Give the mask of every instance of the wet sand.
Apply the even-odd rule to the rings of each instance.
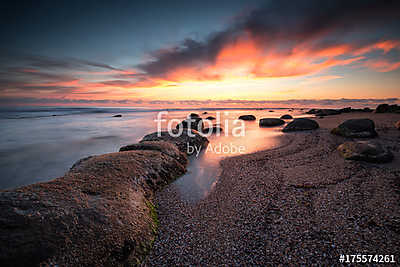
[[[221,162],[222,172],[213,191],[204,199],[196,203],[183,202],[176,187],[173,183],[155,195],[160,224],[159,232],[152,251],[146,261],[148,266],[173,265],[298,265],[339,265],[339,254],[373,254],[394,255],[397,263],[400,250],[400,131],[394,128],[394,123],[400,119],[400,114],[349,113],[314,119],[320,124],[320,129],[311,131],[285,134],[280,147],[274,149],[226,159]],[[345,120],[352,118],[369,118],[374,120],[379,137],[375,138],[391,149],[395,158],[390,164],[374,164],[343,160],[336,151],[337,146],[348,139],[330,134],[330,130]]]

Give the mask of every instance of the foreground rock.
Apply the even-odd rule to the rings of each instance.
[[[177,129],[181,128],[185,129],[187,128],[192,129],[198,131],[202,131],[204,127],[202,119],[197,117],[191,117],[184,120],[176,126]]]
[[[264,119],[260,119],[259,124],[260,127],[264,127],[277,126],[282,125],[286,122],[281,119],[273,118],[262,118]]]
[[[253,115],[241,115],[239,118],[239,119],[247,121],[251,121],[256,120],[256,117]]]
[[[342,123],[337,127],[333,129],[332,129],[331,133],[342,136],[346,137],[355,138],[369,138],[377,136],[377,132],[375,130],[375,126],[374,122],[370,119],[350,119]]]
[[[282,119],[293,119],[293,117],[291,115],[287,114],[284,115],[279,118]]]
[[[364,161],[374,163],[384,163],[392,161],[393,155],[390,151],[377,142],[369,141],[356,141],[354,142],[347,142],[340,145],[337,149],[340,153],[345,159],[350,160]]]
[[[179,129],[175,129],[171,131],[174,136],[172,136],[166,131],[160,133],[156,132],[145,136],[140,142],[141,143],[148,141],[164,141],[169,142],[176,145],[181,152],[187,153],[188,149],[188,145],[192,146],[196,146],[198,148],[206,148],[208,144],[208,138],[204,137],[194,130],[184,129],[182,130],[182,134],[179,135]]]
[[[212,127],[207,128],[203,129],[203,133],[207,135],[212,134],[222,133],[223,132],[223,128],[219,125],[212,125]]]
[[[307,130],[311,130],[319,128],[319,126],[317,122],[313,120],[305,118],[299,118],[295,119],[287,125],[286,126],[282,131],[284,132],[301,131]]]
[[[145,141],[143,142],[129,145],[121,147],[119,151],[121,152],[128,151],[136,151],[145,150],[158,151],[174,158],[178,161],[183,165],[186,166],[187,162],[187,158],[186,154],[181,152],[176,145],[173,144],[169,142],[161,141]]]
[[[78,162],[65,176],[46,183],[39,183],[15,189],[0,192],[0,261],[2,266],[131,266],[139,264],[150,247],[155,237],[158,221],[152,201],[154,191],[167,184],[185,172],[185,167],[175,158],[159,151],[136,151],[120,152],[86,158]]]

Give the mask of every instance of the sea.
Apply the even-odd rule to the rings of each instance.
[[[9,189],[34,183],[48,181],[64,175],[76,161],[86,157],[119,151],[122,146],[139,142],[145,135],[156,131],[160,128],[166,130],[169,124],[173,128],[190,113],[197,113],[203,118],[210,116],[218,118],[213,124],[219,123],[224,130],[220,135],[212,135],[208,138],[210,142],[207,149],[190,157],[187,173],[174,182],[184,200],[191,201],[197,201],[207,196],[213,189],[218,182],[220,171],[219,162],[224,158],[273,148],[279,146],[282,126],[265,128],[260,128],[257,121],[262,118],[278,118],[284,114],[289,114],[295,117],[304,117],[304,111],[299,109],[278,108],[248,109],[225,108],[203,109],[168,109],[97,107],[29,107],[6,107],[0,108],[0,189]],[[257,117],[256,121],[237,121],[238,116],[251,114]],[[118,114],[122,117],[113,117]],[[162,121],[158,122],[159,117]]]

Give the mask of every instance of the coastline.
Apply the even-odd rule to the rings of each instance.
[[[222,264],[233,265],[253,264],[257,265],[316,264],[339,265],[339,254],[374,254],[399,255],[400,223],[400,188],[399,131],[394,128],[394,123],[400,119],[400,114],[346,113],[322,118],[314,118],[320,125],[320,129],[310,131],[290,133],[285,135],[287,142],[277,148],[225,159],[221,163],[222,173],[214,190],[205,199],[194,205],[181,201],[179,194],[172,184],[156,194],[160,224],[160,231],[146,264],[152,266],[162,263],[171,264],[218,265]],[[330,130],[345,120],[353,118],[370,118],[374,120],[379,137],[375,138],[391,148],[395,156],[391,163],[375,164],[346,160],[342,158],[336,150],[338,145],[349,139],[331,134]]]

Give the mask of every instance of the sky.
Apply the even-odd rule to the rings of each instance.
[[[363,106],[386,102],[398,104],[400,96],[400,2],[379,0],[329,1],[263,1],[259,0],[181,1],[90,1],[15,1],[2,1],[0,21],[0,105],[80,105],[125,106],[218,106],[329,105],[350,105]]]

